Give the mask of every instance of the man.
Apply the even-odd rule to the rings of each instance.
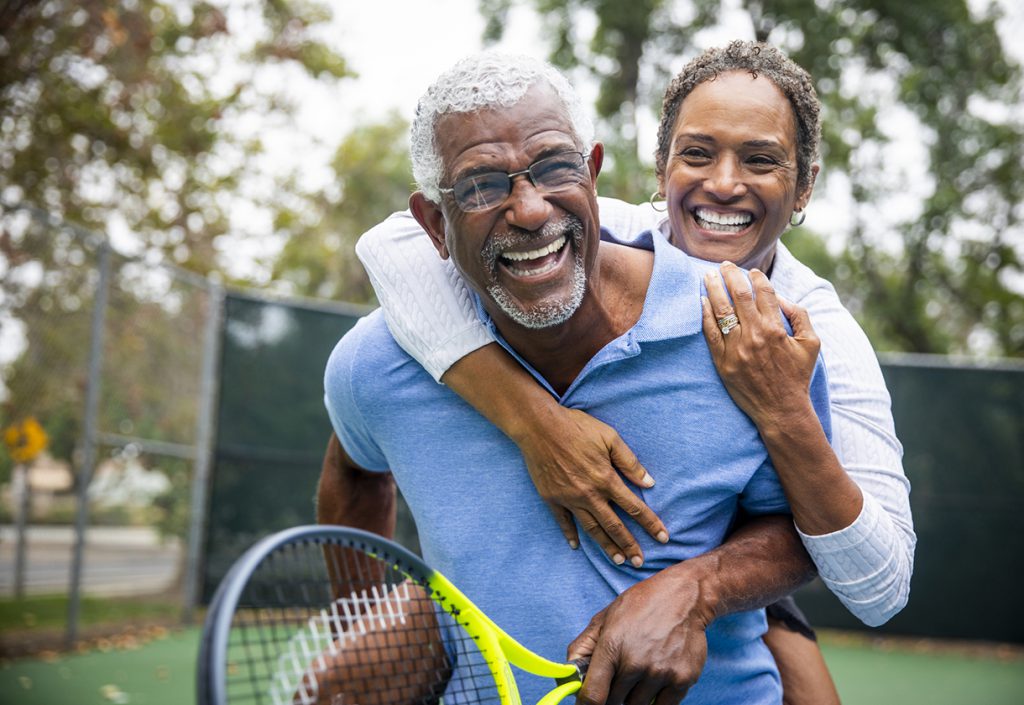
[[[392,506],[392,471],[415,516],[426,558],[517,639],[548,658],[592,656],[581,703],[711,702],[778,703],[782,700],[773,661],[762,643],[764,612],[751,610],[795,589],[813,570],[787,516],[762,516],[725,539],[740,508],[750,515],[778,515],[788,508],[757,430],[732,402],[716,376],[701,329],[700,279],[696,265],[662,239],[654,239],[652,252],[600,242],[595,187],[604,156],[570,86],[551,67],[525,58],[487,55],[466,60],[442,76],[421,100],[412,132],[414,174],[421,189],[410,198],[410,208],[443,257],[449,257],[477,295],[479,311],[508,351],[565,405],[581,408],[613,425],[660,480],[643,498],[667,523],[666,543],[644,546],[645,566],[615,565],[588,539],[577,552],[565,551],[560,531],[530,482],[515,445],[450,391],[439,385],[395,344],[379,312],[364,319],[338,344],[325,377],[327,406],[341,444],[339,464],[326,464],[319,490],[318,519],[390,533],[394,518],[374,506]],[[818,374],[811,398],[827,425],[827,400]],[[535,702],[544,684],[520,683],[525,702]],[[678,420],[677,428],[664,433],[668,420]]]

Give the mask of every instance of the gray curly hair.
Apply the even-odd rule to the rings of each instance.
[[[720,74],[732,71],[746,71],[755,76],[763,75],[775,84],[787,98],[795,114],[797,130],[797,189],[801,192],[811,184],[811,167],[818,158],[821,135],[820,116],[821,106],[809,74],[770,43],[736,40],[726,46],[708,49],[687,64],[668,86],[664,95],[656,153],[656,172],[660,182],[664,177],[674,129],[682,102],[698,85],[715,79]]]
[[[593,124],[575,91],[566,78],[551,65],[531,57],[493,52],[484,52],[463,59],[441,75],[419,100],[410,132],[410,153],[413,175],[419,188],[429,200],[439,204],[441,195],[440,186],[444,165],[435,140],[435,131],[438,120],[446,114],[469,112],[496,107],[511,107],[519,101],[533,85],[543,81],[551,86],[564,105],[580,147],[588,151],[594,140]]]

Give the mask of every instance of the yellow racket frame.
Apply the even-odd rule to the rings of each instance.
[[[558,685],[538,701],[537,705],[555,705],[567,697],[577,692],[582,686],[579,670],[574,664],[551,661],[529,650],[510,636],[480,610],[454,585],[440,573],[433,572],[427,582],[433,593],[432,597],[449,612],[478,644],[495,681],[502,705],[521,705],[521,699],[510,669],[510,664],[535,675],[556,679]]]

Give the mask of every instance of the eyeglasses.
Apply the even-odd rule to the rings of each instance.
[[[591,154],[574,151],[567,151],[536,161],[524,170],[512,173],[496,171],[475,174],[456,181],[451,188],[440,188],[441,193],[452,194],[458,207],[465,212],[476,212],[491,209],[501,204],[511,193],[513,179],[520,176],[528,176],[534,187],[541,193],[553,193],[565,190],[582,183],[586,177],[585,163]]]

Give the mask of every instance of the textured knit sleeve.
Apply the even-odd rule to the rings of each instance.
[[[451,365],[470,352],[493,341],[493,337],[478,318],[470,292],[450,260],[441,259],[429,238],[409,212],[405,211],[393,215],[364,234],[357,243],[356,252],[366,271],[383,310],[389,330],[401,347],[415,359],[438,381]]]
[[[605,237],[613,242],[629,246],[636,246],[636,237],[646,231],[657,228],[662,221],[666,219],[665,211],[658,212],[649,204],[634,205],[620,200],[607,197],[598,197],[600,223]]]
[[[909,503],[909,483],[902,466],[902,447],[895,435],[890,399],[877,358],[865,334],[839,300],[833,288],[781,249],[771,278],[779,293],[807,308],[813,326],[822,343],[821,353],[827,369],[832,415],[832,443],[840,463],[861,489],[864,499],[862,511],[853,524],[837,532],[816,536],[800,534],[826,585],[854,615],[872,627],[884,623],[903,608],[908,600],[916,541]]]

